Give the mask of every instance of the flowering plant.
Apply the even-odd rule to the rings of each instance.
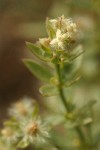
[[[78,109],[77,104],[74,103],[73,98],[69,98],[69,92],[73,92],[69,88],[80,79],[80,67],[82,60],[82,53],[84,52],[81,45],[77,45],[78,37],[78,28],[76,24],[72,19],[65,19],[64,15],[56,19],[51,19],[47,18],[46,25],[48,36],[47,38],[40,38],[38,42],[34,44],[27,42],[27,46],[37,59],[34,61],[30,59],[24,59],[23,61],[27,68],[39,79],[46,84],[40,87],[39,91],[43,96],[47,97],[47,101],[45,103],[45,107],[46,109],[43,114],[40,114],[39,107],[36,101],[25,98],[19,102],[13,104],[9,111],[10,119],[4,122],[4,127],[1,131],[0,139],[2,149],[6,149],[7,150],[12,149],[16,150],[18,148],[25,148],[31,145],[34,149],[43,150],[88,150],[94,150],[98,148],[99,142],[94,139],[92,131],[93,117],[93,107],[95,103],[95,100],[90,100],[84,105],[79,108]],[[60,106],[57,105],[60,104]]]

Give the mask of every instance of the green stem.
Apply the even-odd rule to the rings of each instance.
[[[91,148],[91,150],[93,150],[93,149],[97,147],[95,146],[94,148],[94,142],[92,132],[92,124],[89,124],[86,126],[87,132],[88,135],[87,135],[89,139],[89,144]]]
[[[70,113],[70,107],[69,109],[68,103],[64,95],[63,89],[62,86],[62,79],[60,71],[60,65],[58,64],[56,65],[56,69],[58,76],[59,84],[58,88],[60,95],[60,96],[65,107],[68,113],[69,111]]]
[[[86,144],[85,140],[86,141],[85,137],[82,130],[81,130],[80,126],[76,126],[75,129],[76,133],[77,132],[80,139],[83,144],[85,145]]]
[[[70,108],[68,107],[68,103],[66,99],[65,98],[63,90],[60,86],[59,89],[60,96],[62,99],[62,101],[68,113],[69,111],[70,113]]]
[[[60,70],[60,66],[58,63],[56,66],[56,70],[58,75],[59,85],[58,87],[60,95],[62,101],[64,106],[65,106],[67,112],[70,113],[71,113],[70,107],[69,106],[69,102],[68,104],[66,97],[65,99],[64,92],[62,86],[62,79]],[[79,126],[75,127],[76,132],[77,132],[81,141],[81,142],[85,144],[86,142],[85,141],[85,137],[83,132]]]

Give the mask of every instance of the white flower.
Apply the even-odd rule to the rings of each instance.
[[[73,24],[73,20],[71,18],[67,19],[63,18],[61,21],[61,26],[62,24],[61,28],[62,30],[66,32],[66,31],[69,32],[77,32],[77,26],[74,22]]]
[[[4,142],[1,141],[1,138],[0,141],[0,150],[15,150],[17,149],[9,145]]]
[[[77,32],[77,27],[75,23],[74,24],[71,18],[68,18],[68,19],[63,16],[65,15],[63,15],[57,19],[52,19],[48,21],[50,22],[53,29],[57,31],[59,29],[64,32],[67,32],[65,31],[70,32]]]
[[[75,23],[69,23],[71,24],[67,25],[67,30],[68,32],[72,32],[76,33],[77,31],[77,27]]]
[[[21,129],[21,131],[23,136],[22,141],[23,142],[34,144],[46,143],[45,142],[47,137],[48,139],[49,135],[46,127],[42,122],[40,118],[36,119],[38,118],[33,118],[35,119],[23,120],[22,121],[20,125]]]
[[[52,19],[48,21],[51,23],[51,27],[55,30],[56,34],[54,38],[51,40],[50,45],[52,47],[56,49],[60,49],[63,50],[67,47],[68,43],[72,42],[73,40],[74,42],[77,34],[77,25],[71,20],[73,19],[67,19],[63,16],[65,15],[63,15],[57,19]]]
[[[34,101],[31,99],[24,97],[26,98],[24,98],[21,100],[11,105],[13,106],[9,109],[9,113],[11,117],[12,115],[14,117],[15,116],[17,118],[26,117],[27,116],[31,116],[32,112],[33,114],[34,108]]]
[[[64,50],[65,46],[65,43],[67,39],[67,34],[65,32],[64,35],[61,31],[61,30],[58,29],[56,33],[56,37],[50,42],[51,47],[56,48],[54,49],[59,49]]]
[[[10,146],[11,144],[16,143],[19,133],[18,130],[16,130],[11,127],[4,127],[1,131],[2,139],[6,144]]]
[[[50,19],[49,21],[53,29],[56,30],[58,25],[58,20],[56,19]]]

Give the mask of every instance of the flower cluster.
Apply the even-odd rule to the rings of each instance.
[[[47,28],[49,36],[49,38],[44,38],[39,40],[40,44],[46,46],[46,47],[49,46],[53,49],[56,50],[64,50],[66,49],[68,44],[74,42],[75,42],[77,31],[77,25],[71,20],[73,19],[66,19],[64,16],[64,15],[56,19],[50,19],[52,20],[47,19]]]
[[[74,42],[75,44],[77,37],[77,35],[78,31],[76,23],[75,24],[71,18],[65,18],[63,14],[62,16],[55,19],[48,19],[47,17],[46,24],[46,30],[47,28],[48,37],[46,38],[39,38],[39,40],[35,43],[37,44],[29,43],[31,42],[26,42],[27,46],[34,55],[43,61],[50,62],[54,64],[60,64],[68,62],[69,63],[76,58],[81,55],[84,51],[78,47],[75,48],[76,44],[73,45]]]
[[[25,120],[27,119],[24,119],[22,123],[21,121],[21,130],[23,134],[23,139],[22,137],[21,143],[29,144],[29,143],[31,144],[35,144],[40,145],[38,144],[44,143],[46,142],[46,138],[49,138],[49,135],[47,129],[45,125],[40,117],[36,118],[33,118]],[[19,144],[20,146],[20,143]]]
[[[32,116],[31,115],[34,111],[34,105],[36,105],[36,102],[31,99],[30,99],[26,97],[25,97],[21,100],[20,100],[17,102],[13,104],[12,105],[10,109],[9,110],[9,115],[14,117],[15,115],[16,118],[20,118],[28,116]]]
[[[77,32],[77,25],[74,23],[73,23],[72,19],[67,19],[63,16],[59,17],[57,20],[55,19],[50,20],[50,24],[51,24],[53,28],[56,33],[56,37],[53,39],[52,40],[50,43],[51,47],[55,47],[53,48],[58,49],[64,50],[65,49],[67,44],[71,42],[75,41],[75,37]]]
[[[12,126],[6,126],[1,130],[2,140],[4,142],[6,142],[4,143],[10,147],[10,145],[12,145],[17,142],[17,139],[19,135],[19,132],[16,131],[18,131],[16,127],[16,129]]]
[[[31,144],[44,144],[49,137],[48,128],[44,122],[39,115],[37,103],[31,99],[27,98],[25,98],[20,101],[13,104],[11,108],[9,109],[9,113],[11,118],[8,120],[4,122],[4,126],[0,133],[0,142],[2,143],[2,147],[4,145],[6,146],[6,150],[13,149],[14,145],[16,145],[16,148],[24,148],[30,145]]]

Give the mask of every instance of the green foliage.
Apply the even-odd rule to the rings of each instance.
[[[32,53],[38,57],[38,58],[43,59],[42,57],[43,53],[43,52],[40,48],[33,44],[29,42],[26,42],[26,44],[28,48]]]
[[[51,71],[47,69],[48,68],[43,66],[43,65],[38,64],[32,60],[26,59],[22,60],[24,61],[24,63],[27,67],[32,73],[34,75],[39,79],[45,82],[48,82],[52,76],[52,75]]]
[[[57,88],[58,87],[56,87],[52,85],[47,85],[43,86],[39,89],[40,93],[44,96],[52,96],[58,94],[59,92]]]
[[[78,45],[78,46],[74,48],[70,55],[70,60],[73,60],[78,57],[82,54],[84,53],[84,51],[81,45]]]
[[[18,143],[18,148],[22,148],[22,149],[29,146],[30,142],[29,144],[29,141],[25,140],[27,141],[23,141],[23,140]]]
[[[37,57],[41,60],[46,61],[50,61],[51,57],[51,54],[47,51],[45,51],[42,49],[43,47],[42,48],[38,47],[35,45],[29,42],[26,42],[26,44],[30,51]],[[45,49],[46,49],[46,48],[45,47]]]

